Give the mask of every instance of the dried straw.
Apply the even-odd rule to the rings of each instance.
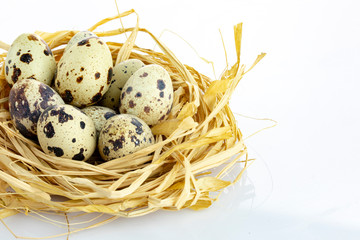
[[[240,56],[242,29],[242,23],[234,27],[237,61],[231,68],[225,70],[219,80],[213,80],[201,74],[191,67],[183,64],[177,59],[173,52],[169,49],[147,29],[139,27],[139,19],[133,9],[97,23],[87,30],[93,31],[100,37],[112,36],[132,32],[124,43],[107,42],[113,57],[114,64],[129,58],[138,58],[146,64],[160,64],[170,73],[174,88],[174,98],[173,107],[168,120],[153,127],[152,130],[156,139],[155,144],[133,154],[107,162],[95,165],[68,159],[64,159],[46,155],[36,143],[25,138],[16,131],[11,121],[7,106],[9,88],[4,76],[4,61],[7,53],[0,54],[0,219],[22,212],[41,212],[45,211],[67,213],[82,211],[88,213],[96,212],[109,214],[119,217],[138,217],[161,209],[176,210],[187,208],[197,210],[207,208],[218,198],[210,192],[218,193],[223,189],[239,180],[244,171],[249,165],[246,146],[228,103],[231,96],[242,77],[258,63],[266,54],[259,54],[252,66],[246,70],[244,65],[240,65]],[[65,45],[77,31],[58,31],[53,33],[37,32],[51,47],[57,62],[61,58]],[[98,27],[110,21],[135,14],[138,20],[134,28],[121,28],[103,32],[95,32]],[[162,53],[139,47],[134,44],[139,31],[149,35],[161,49]],[[240,163],[242,171],[236,173],[230,181],[223,180],[229,171]],[[8,50],[9,45],[0,41],[0,48]],[[210,174],[213,168],[217,168],[219,173],[215,176]],[[61,196],[67,199],[62,201],[54,200],[54,196]],[[98,162],[97,156],[92,161]]]

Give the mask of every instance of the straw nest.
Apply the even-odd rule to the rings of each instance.
[[[0,219],[22,212],[42,212],[46,211],[66,213],[75,212],[100,212],[122,217],[134,217],[144,215],[161,209],[174,210],[189,208],[197,210],[209,207],[216,199],[221,190],[239,180],[242,174],[248,165],[247,149],[228,103],[231,96],[240,80],[266,54],[260,54],[249,69],[240,64],[240,53],[242,24],[234,26],[237,61],[231,68],[225,70],[219,79],[214,81],[198,72],[192,67],[182,64],[168,48],[146,29],[139,27],[137,13],[131,10],[113,17],[105,19],[88,29],[101,37],[130,33],[125,43],[107,42],[112,53],[114,65],[129,58],[139,59],[146,64],[159,64],[169,72],[174,85],[174,102],[168,120],[153,127],[152,131],[156,140],[155,144],[133,154],[107,162],[94,164],[97,160],[95,156],[91,163],[59,158],[46,155],[41,149],[38,143],[27,139],[17,132],[12,123],[8,109],[8,101],[9,87],[4,76],[4,64],[6,53],[0,54],[0,203]],[[48,43],[54,54],[56,61],[60,60],[65,45],[77,31],[59,31],[54,33],[36,32]],[[136,26],[132,28],[123,28],[102,32],[96,32],[97,27],[113,20],[125,17],[131,14],[136,14],[137,20]],[[139,31],[149,35],[161,49],[162,53],[142,48],[134,44]],[[240,163],[242,170],[237,171],[229,182],[222,179]],[[9,45],[0,42],[0,47],[8,51]],[[210,174],[215,167],[217,174]]]

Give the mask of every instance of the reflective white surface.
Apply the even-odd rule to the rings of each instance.
[[[234,112],[255,117],[275,119],[279,123],[276,127],[257,134],[246,141],[250,157],[257,159],[240,182],[227,190],[211,208],[197,212],[189,210],[174,212],[160,211],[143,217],[131,219],[119,219],[101,227],[70,235],[70,240],[114,239],[289,239],[360,239],[360,184],[359,129],[360,116],[359,111],[360,28],[359,1],[306,1],[265,0],[223,1],[138,1],[127,2],[118,1],[120,12],[133,8],[140,14],[140,26],[148,28],[158,36],[165,29],[172,30],[189,42],[201,56],[214,61],[217,76],[225,66],[225,59],[218,29],[222,31],[230,64],[235,61],[232,26],[239,22],[244,22],[242,54],[242,62],[249,66],[260,52],[269,53],[240,83],[230,103]],[[117,14],[113,1],[88,1],[52,1],[51,7],[47,1],[7,1],[2,3],[0,40],[10,43],[19,33],[37,30],[86,29],[99,19]],[[4,220],[18,235],[32,237],[51,235],[66,231],[19,215]],[[201,61],[187,44],[169,32],[165,32],[161,38],[182,61],[210,76],[214,75],[210,66]],[[245,136],[273,123],[237,117],[238,124]],[[137,45],[153,47],[153,43],[140,33]],[[0,224],[0,239],[15,239],[4,227]],[[124,20],[124,24],[129,26],[134,19]],[[112,23],[107,30],[120,23]],[[124,41],[120,36],[117,41]]]

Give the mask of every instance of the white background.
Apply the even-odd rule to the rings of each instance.
[[[360,31],[359,3],[355,0],[333,1],[242,0],[238,1],[162,1],[158,0],[144,1],[117,1],[121,12],[133,8],[140,14],[140,26],[147,28],[158,37],[165,28],[177,33],[193,46],[201,56],[214,62],[217,77],[226,65],[219,29],[223,35],[230,64],[234,63],[235,59],[232,26],[243,21],[242,62],[249,66],[260,52],[266,52],[267,56],[241,81],[231,100],[231,105],[234,112],[250,116],[271,118],[279,122],[277,126],[247,139],[250,156],[257,158],[242,182],[228,189],[218,202],[209,209],[202,211],[161,212],[134,219],[119,219],[102,227],[71,235],[70,240],[96,239],[277,239],[360,239],[360,159],[358,150],[360,145],[358,125],[360,121],[359,107]],[[10,43],[21,33],[42,30],[51,32],[64,29],[84,30],[99,20],[117,14],[114,1],[87,1],[1,1],[0,40]],[[204,63],[183,40],[166,31],[161,39],[184,62],[213,77],[212,67]],[[60,233],[64,230],[18,215],[4,220],[20,236],[37,237]],[[259,121],[238,117],[238,123],[245,136],[272,123],[268,121]],[[0,239],[15,239],[4,226],[0,225]],[[153,49],[153,44],[141,33],[137,43]],[[131,26],[134,21],[133,17],[123,21],[126,26]],[[108,29],[119,26],[119,22],[109,25]],[[123,41],[125,37],[118,37],[116,41]]]

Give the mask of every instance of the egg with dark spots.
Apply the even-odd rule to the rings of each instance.
[[[63,104],[64,102],[60,96],[51,88],[47,85],[38,81],[31,79],[23,79],[14,84],[9,94],[9,109],[10,115],[13,121],[15,126],[23,136],[33,139],[36,139],[37,127],[37,123],[40,115],[44,110],[50,106],[58,104]]]
[[[105,122],[105,124],[100,132],[98,142],[98,149],[102,158],[106,161],[122,157],[140,150],[153,144],[154,140],[150,127],[142,120],[134,115],[124,114],[116,115]]]
[[[173,99],[173,88],[172,81],[168,72],[162,67],[160,65],[152,64],[139,69],[130,77],[123,87],[120,99],[120,113],[125,113],[132,114],[142,119],[149,125],[155,125],[165,120],[170,112],[171,110]]]
[[[58,104],[47,108],[40,116],[37,126],[37,133],[39,142],[42,149],[46,154],[69,159],[78,160],[88,160],[96,149],[96,133],[95,126],[91,118],[86,115],[79,109],[73,106],[65,104]]]
[[[80,107],[93,105],[99,101],[109,88],[113,66],[111,53],[107,45],[99,38],[95,36],[83,39],[75,44],[75,43],[65,52],[59,62],[55,82],[55,87],[57,91],[64,99],[65,103]],[[110,75],[110,79],[109,81],[108,75]]]
[[[109,108],[101,106],[88,106],[90,107],[83,108],[82,111],[88,116],[92,119],[95,125],[97,136],[99,135],[100,131],[104,125],[107,120],[112,117],[116,115],[116,112],[113,110]]]
[[[76,44],[81,41],[87,38],[92,37],[97,37],[97,35],[89,31],[80,31],[74,35],[70,40],[66,46],[64,52],[66,51],[75,44]]]
[[[56,62],[51,50],[46,42],[39,36],[35,34],[29,33],[24,33],[17,37],[12,44],[7,54],[5,65],[5,77],[8,83],[12,86],[18,81],[24,79],[34,79],[51,86],[55,74],[56,68]]]
[[[108,90],[101,101],[101,105],[107,107],[111,108],[115,110],[118,110],[120,105],[120,101],[121,91],[127,80],[139,69],[145,66],[143,62],[137,59],[129,59],[127,60],[122,62],[116,65],[113,69],[113,75],[112,77],[110,86]]]

